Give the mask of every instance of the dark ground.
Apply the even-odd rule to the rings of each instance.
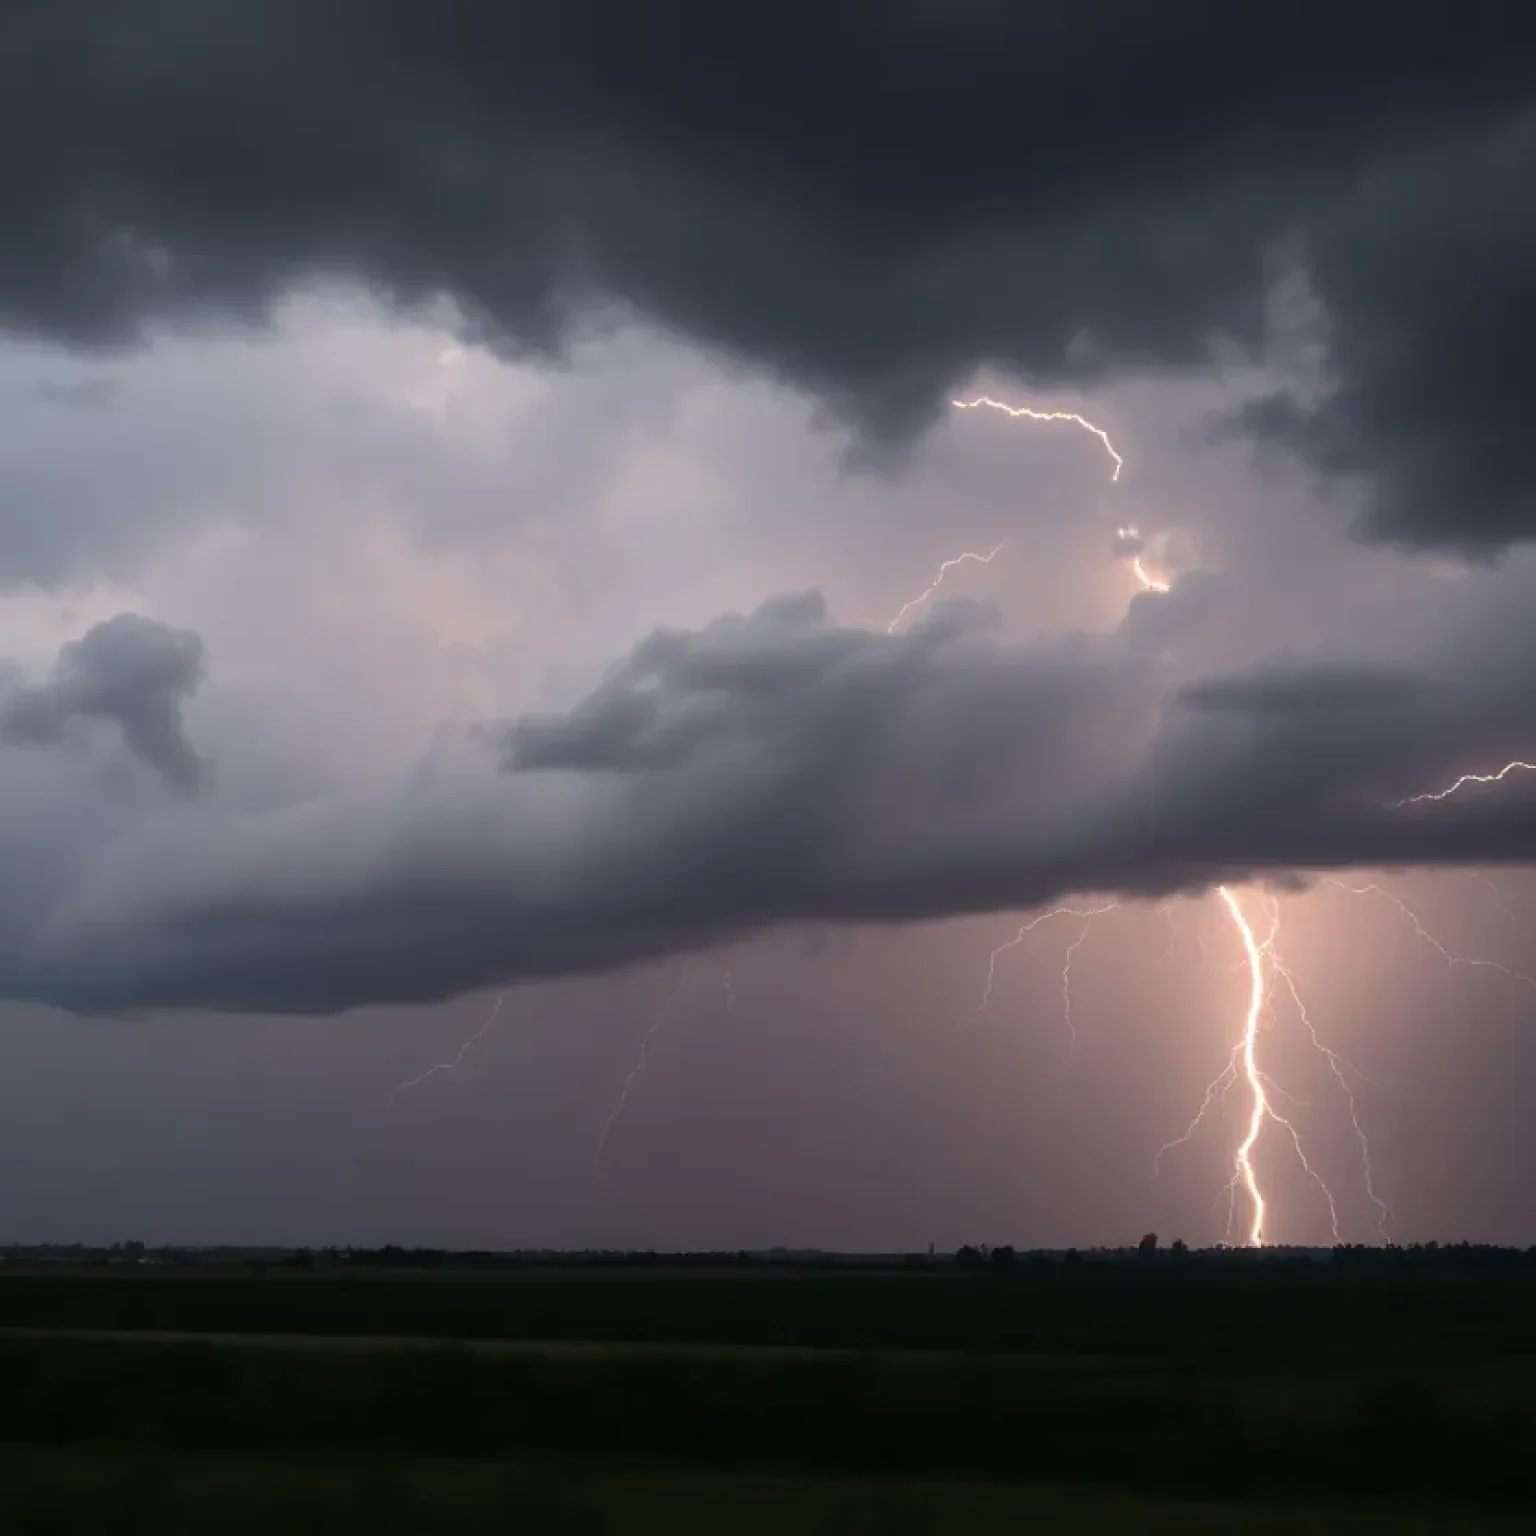
[[[419,1273],[383,1268],[204,1273],[146,1267],[99,1273],[0,1273],[0,1530],[371,1530],[953,1530],[960,1519],[1078,1530],[1522,1530],[1536,1525],[1536,1263],[1473,1254],[1450,1258],[1300,1263],[1232,1261],[1083,1262],[857,1272],[603,1266]]]

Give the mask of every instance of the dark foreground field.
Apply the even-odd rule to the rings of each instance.
[[[978,1482],[733,1474],[568,1461],[407,1460],[133,1453],[0,1448],[0,1529],[25,1536],[83,1532],[165,1536],[309,1536],[310,1532],[338,1536],[510,1536],[514,1533],[666,1532],[673,1536],[783,1536],[945,1535],[972,1530],[1090,1533],[1101,1536],[1272,1536],[1300,1531],[1323,1536],[1515,1536],[1530,1531],[1529,1520],[1517,1512],[1286,1507],[1167,1501],[1092,1490]]]
[[[5,1276],[0,1286],[0,1530],[235,1531],[948,1530],[969,1519],[1066,1531],[1506,1531],[1536,1529],[1536,1292],[1531,1268],[1057,1265],[999,1274],[778,1275],[534,1274],[493,1277]]]

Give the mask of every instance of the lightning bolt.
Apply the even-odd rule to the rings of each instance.
[[[989,565],[1009,542],[1005,539],[997,544],[990,552],[983,554],[967,551],[946,560],[940,565],[933,581],[922,593],[905,603],[887,625],[887,634],[894,633],[908,613],[933,597],[940,587],[949,571],[965,564]]]
[[[1172,957],[1177,946],[1178,934],[1174,918],[1172,902],[1166,901],[1159,904],[1156,910],[1163,918],[1167,927],[1168,937],[1166,946],[1155,963],[1160,966]]]
[[[504,1002],[505,994],[497,995],[493,1006],[484,1021],[463,1043],[456,1054],[451,1060],[434,1064],[416,1077],[398,1084],[390,1094],[387,1107],[392,1109],[400,1095],[418,1086],[434,1076],[457,1068],[476,1044],[486,1035],[496,1022]]]
[[[1269,929],[1261,940],[1233,888],[1222,884],[1214,890],[1239,939],[1248,980],[1248,999],[1237,1039],[1221,1072],[1208,1085],[1199,1107],[1183,1133],[1160,1148],[1153,1163],[1155,1177],[1165,1154],[1190,1141],[1210,1112],[1240,1081],[1245,1087],[1248,1106],[1243,1135],[1233,1155],[1233,1172],[1225,1191],[1229,1198],[1229,1229],[1236,1222],[1235,1205],[1240,1192],[1249,1210],[1246,1244],[1257,1248],[1268,1243],[1269,1206],[1254,1159],[1266,1126],[1272,1125],[1284,1132],[1303,1173],[1325,1200],[1334,1243],[1342,1240],[1337,1198],[1309,1157],[1298,1125],[1276,1107],[1276,1097],[1286,1097],[1259,1061],[1259,1038],[1271,1008],[1275,979],[1283,982],[1310,1042],[1323,1057],[1345,1097],[1362,1162],[1366,1192],[1377,1213],[1377,1230],[1386,1241],[1392,1213],[1377,1194],[1368,1141],[1358,1115],[1358,1104],[1347,1074],[1363,1075],[1322,1040],[1306,1006],[1292,971],[1277,949],[1280,921],[1278,902],[1268,897]]]
[[[1519,772],[1536,772],[1536,764],[1520,760],[1513,760],[1495,772],[1486,774],[1472,773],[1463,774],[1445,789],[1418,794],[1388,803],[1388,808],[1396,809],[1416,804],[1444,801],[1469,786],[1482,786],[1500,783],[1512,774]]]
[[[1068,1035],[1069,1053],[1076,1049],[1077,1035],[1072,1012],[1072,979],[1073,965],[1077,954],[1088,937],[1093,925],[1091,917],[1084,922],[1077,936],[1069,945],[1065,953],[1061,981],[1064,1020]]]
[[[1425,924],[1414,909],[1401,896],[1374,882],[1354,886],[1336,877],[1328,877],[1323,884],[1355,896],[1376,895],[1392,904],[1407,920],[1420,940],[1435,950],[1451,970],[1458,968],[1493,971],[1512,981],[1536,990],[1536,979],[1491,959],[1460,955],[1449,949]]]
[[[1270,900],[1270,932],[1261,942],[1233,889],[1223,884],[1214,890],[1239,938],[1249,982],[1247,1007],[1225,1068],[1208,1087],[1201,1105],[1183,1136],[1165,1145],[1154,1160],[1154,1172],[1166,1152],[1190,1139],[1209,1111],[1239,1080],[1245,1085],[1249,1107],[1244,1132],[1234,1153],[1232,1178],[1226,1186],[1233,1218],[1239,1190],[1249,1206],[1248,1244],[1261,1247],[1268,1239],[1268,1204],[1254,1159],[1265,1127],[1272,1124],[1286,1132],[1302,1171],[1325,1197],[1335,1241],[1340,1237],[1337,1200],[1308,1157],[1298,1128],[1274,1104],[1278,1092],[1259,1062],[1259,1035],[1269,1007],[1274,977],[1283,980],[1311,1042],[1324,1057],[1345,1094],[1360,1149],[1368,1194],[1378,1213],[1378,1229],[1384,1236],[1390,1213],[1376,1194],[1368,1142],[1361,1127],[1355,1097],[1346,1075],[1347,1064],[1321,1040],[1302,999],[1294,975],[1275,950],[1279,927],[1278,902]],[[1095,909],[1059,907],[1026,921],[1012,938],[991,951],[982,999],[969,1020],[977,1019],[990,1004],[1000,957],[1020,944],[1032,929],[1050,918],[1070,915],[1085,919],[1082,929],[1069,947],[1063,967],[1062,990],[1069,1038],[1076,1042],[1071,1013],[1071,966],[1095,918],[1117,904]],[[1106,430],[1077,413],[1010,405],[987,396],[951,402],[958,409],[990,408],[1014,419],[1072,423],[1099,438],[1112,462],[1111,482],[1119,481],[1125,462]],[[1131,558],[1131,569],[1141,591],[1168,593],[1171,584],[1150,572],[1140,551]],[[1139,529],[1129,524],[1118,529],[1122,539],[1140,539]],[[1171,952],[1173,930],[1166,904],[1161,909],[1169,919]]]
[[[966,400],[955,399],[951,403],[955,408],[963,410],[986,408],[997,411],[1014,419],[1024,419],[1041,423],[1065,422],[1073,424],[1097,437],[1114,465],[1110,479],[1118,482],[1124,465],[1124,460],[1113,444],[1107,431],[1077,413],[1053,410],[1042,411],[1026,406],[1013,406],[987,396],[979,396]]]
[[[642,1038],[636,1059],[625,1079],[614,1107],[603,1123],[595,1142],[592,1161],[594,1174],[601,1179],[601,1165],[603,1153],[614,1126],[627,1104],[632,1088],[646,1066],[648,1049],[653,1038],[669,1014],[672,1006],[685,988],[689,979],[689,967],[684,967],[678,981],[663,1000]]]
[[[1241,1182],[1252,1208],[1249,1236],[1250,1246],[1261,1246],[1265,1239],[1267,1203],[1259,1185],[1251,1157],[1267,1120],[1275,1115],[1269,1100],[1264,1079],[1257,1062],[1257,1036],[1266,999],[1266,986],[1262,951],[1238,900],[1227,886],[1219,886],[1216,893],[1225,906],[1240,936],[1249,968],[1249,998],[1240,1045],[1242,1071],[1250,1091],[1251,1107],[1247,1129],[1235,1155],[1234,1179]]]
[[[1313,1046],[1324,1058],[1345,1099],[1361,1163],[1365,1191],[1377,1214],[1376,1229],[1383,1243],[1391,1243],[1390,1229],[1393,1213],[1377,1192],[1369,1141],[1359,1118],[1358,1103],[1350,1079],[1350,1075],[1364,1079],[1366,1075],[1321,1039],[1299,990],[1293,973],[1286,962],[1272,950],[1271,959],[1275,972],[1285,984],[1297,1015]],[[1338,1224],[1335,1210],[1334,1235],[1338,1242]]]
[[[1058,907],[1036,915],[1020,925],[1013,937],[993,949],[989,956],[986,980],[981,998],[975,1009],[960,1022],[964,1025],[973,1023],[980,1019],[990,1005],[997,975],[997,965],[1002,956],[1020,946],[1028,935],[1044,923],[1059,917],[1074,917],[1085,920],[1084,935],[1091,920],[1116,909],[1119,902],[1110,902],[1096,908]],[[1071,960],[1082,939],[1081,934],[1069,950],[1063,973],[1063,988],[1070,1032],[1070,990]]]

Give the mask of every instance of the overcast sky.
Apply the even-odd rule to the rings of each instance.
[[[1248,996],[1242,939],[1213,888],[1226,884],[1275,958],[1260,1051],[1275,1113],[1256,1149],[1275,1241],[1326,1241],[1331,1190],[1341,1236],[1536,1241],[1527,1084],[1536,1058],[1536,771],[1413,801],[1536,752],[1536,508],[1522,335],[1536,305],[1536,41],[1514,7],[1464,6],[1458,25],[1302,4],[1261,47],[1230,6],[786,3],[750,16],[684,0],[523,4],[22,0],[0,22],[0,1238],[868,1247],[1220,1239],[1248,1101],[1242,1082],[1175,1148],[1239,1037]],[[983,396],[1079,418],[1039,422],[951,402]],[[988,962],[1033,915],[1121,904],[1097,919],[1058,915]]]

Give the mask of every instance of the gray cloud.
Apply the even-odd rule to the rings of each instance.
[[[0,742],[44,748],[59,745],[72,721],[99,720],[116,724],[129,751],[180,794],[192,795],[204,781],[207,765],[185,736],[182,703],[197,689],[204,672],[203,644],[199,637],[126,612],[93,627],[81,639],[65,644],[49,679],[41,684],[17,687],[0,704]]]
[[[200,1006],[235,1010],[328,1011],[374,1002],[435,1000],[483,985],[614,967],[786,924],[910,920],[1015,908],[1086,890],[1152,895],[1296,869],[1527,861],[1536,853],[1536,802],[1518,783],[1497,796],[1393,811],[1387,801],[1431,786],[1536,728],[1529,690],[1507,675],[1452,687],[1431,654],[1389,676],[1340,661],[1297,661],[1224,675],[1182,673],[1164,636],[1138,625],[1022,646],[996,640],[986,611],[956,603],[902,636],[835,626],[815,596],[798,596],[694,630],[653,634],[572,710],[520,718],[504,731],[499,766],[481,747],[452,772],[415,774],[399,789],[241,814],[211,803],[169,815],[137,815],[68,858],[36,897],[31,929],[10,936],[0,966],[6,992],[84,1009]],[[184,636],[174,655],[157,639],[161,699],[184,687],[194,647]],[[64,661],[56,692],[66,698],[78,661]],[[98,685],[115,711],[132,719],[116,688]]]
[[[878,433],[901,434],[927,419],[955,377],[986,361],[1046,383],[1094,379],[1126,361],[1201,365],[1213,332],[1258,341],[1266,250],[1298,233],[1331,324],[1335,392],[1285,433],[1323,470],[1364,474],[1374,487],[1368,532],[1382,539],[1490,550],[1536,531],[1508,326],[1532,305],[1532,20],[1520,6],[1472,3],[1449,29],[1435,12],[1303,2],[1257,38],[1249,15],[1215,0],[1022,9],[986,0],[909,0],[898,7],[796,0],[748,17],[694,0],[485,8],[465,0],[240,0],[211,11],[188,0],[20,0],[0,25],[0,321],[83,345],[126,344],[158,321],[263,316],[275,296],[298,284],[355,276],[407,307],[449,296],[472,330],[509,349],[558,350],[574,329],[632,309],[801,384]]]

